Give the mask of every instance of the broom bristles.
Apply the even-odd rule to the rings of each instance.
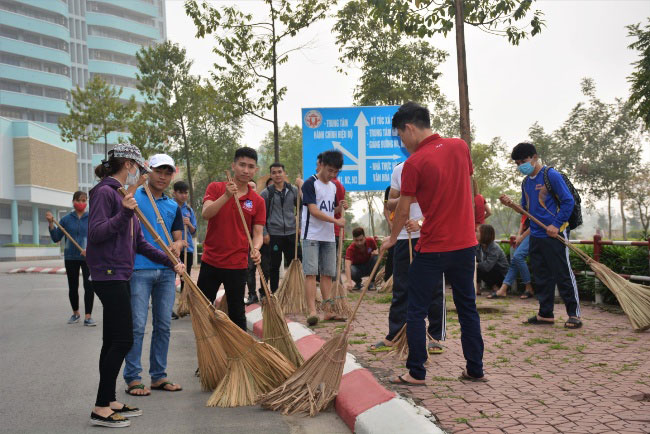
[[[227,301],[226,294],[224,293],[219,302],[217,306],[217,309],[228,315],[228,305]]]
[[[406,331],[407,325],[405,324],[395,336],[393,340],[393,344],[392,349],[388,354],[389,355],[394,356],[402,360],[408,359],[409,349]],[[425,348],[427,356],[427,361],[429,360],[429,356],[428,349]],[[431,338],[427,332],[427,336],[430,340]]]
[[[393,288],[393,276],[391,275],[387,281],[383,283],[381,287],[378,291],[378,293],[385,293],[392,292]]]
[[[332,296],[334,301],[332,307],[333,313],[339,316],[348,317],[351,313],[352,310],[348,303],[347,298],[347,291],[343,285],[338,281],[333,284],[332,290]]]
[[[265,408],[276,411],[280,411],[286,415],[298,413],[306,413],[313,417],[327,407],[337,395],[346,358],[348,334],[347,330],[331,338],[299,369],[294,372],[282,385],[269,392],[260,399],[260,404]]]
[[[285,314],[300,314],[307,313],[308,309],[305,298],[305,291],[304,287],[305,283],[301,262],[298,258],[294,258],[291,263],[276,295],[282,309]]]
[[[188,297],[189,288],[185,288],[180,294],[178,303],[176,311],[177,315],[182,318],[182,317],[186,316],[190,313],[190,309]]]
[[[266,297],[263,303],[262,309],[263,317],[263,340],[267,343],[275,348],[287,358],[296,368],[303,364],[304,360],[297,348],[295,343],[291,335],[287,324],[283,317],[281,309],[275,295],[271,294],[270,297]]]

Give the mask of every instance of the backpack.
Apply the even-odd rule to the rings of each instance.
[[[568,226],[570,230],[572,230],[583,224],[583,220],[581,210],[581,198],[578,191],[565,174],[556,170],[560,174],[566,185],[574,200],[574,208],[568,220]],[[558,207],[560,206],[560,201],[558,195],[553,190],[548,175],[548,170],[552,168],[547,166],[543,170],[543,178],[545,187],[554,199]],[[522,182],[522,193],[524,190],[524,185],[526,178]]]
[[[272,208],[271,203],[272,199],[274,195],[277,192],[274,185],[270,184],[267,188],[266,187],[268,195],[267,199],[265,200],[266,204],[266,217],[268,222]],[[291,184],[285,183],[285,185],[288,189],[290,191],[294,194],[294,205],[297,204],[297,190]]]

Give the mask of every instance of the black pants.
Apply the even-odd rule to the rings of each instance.
[[[284,254],[285,263],[289,263],[294,259],[295,239],[295,234],[292,235],[278,236],[271,235],[269,245],[271,262],[270,265],[270,286],[273,293],[275,293],[279,286],[280,268],[282,265],[282,258]],[[298,258],[302,260],[301,247],[299,243],[298,248]]]
[[[363,277],[370,276],[373,268],[377,261],[378,257],[372,254],[368,262],[361,264],[352,264],[350,268],[351,268],[351,279],[354,281],[357,288],[361,287],[361,282]]]
[[[257,267],[249,257],[246,283],[248,288],[248,298],[250,299],[253,295],[257,295],[256,288],[256,275]],[[268,244],[263,244],[260,250],[261,258],[261,263],[260,263],[264,276],[268,284],[269,279],[270,265],[271,261],[270,248]],[[260,291],[260,295],[263,295],[262,283],[261,282],[262,277],[260,275],[260,281],[259,285]]]
[[[79,296],[78,292],[79,286],[79,270],[81,269],[83,278],[85,314],[91,315],[94,301],[94,294],[92,286],[89,280],[89,270],[85,261],[81,260],[64,260],[69,289],[69,298],[72,309],[75,312],[79,310]]]
[[[541,238],[530,236],[530,262],[535,281],[535,290],[536,296],[539,301],[539,317],[553,318],[555,289],[556,285],[566,307],[567,315],[580,317],[579,299],[577,286],[573,272],[570,265],[568,248],[559,240],[547,237]]]
[[[109,403],[116,400],[116,380],[125,357],[133,345],[133,329],[129,281],[96,281],[91,283],[103,306],[103,329],[102,336],[103,342],[100,354],[99,365],[100,378],[96,402],[97,407],[108,407]]]
[[[479,282],[484,281],[488,289],[491,289],[494,285],[501,286],[505,277],[507,270],[503,270],[495,265],[491,270],[487,271],[482,271],[479,269],[477,269],[477,278]]]
[[[187,256],[187,263],[185,263],[186,269],[187,274],[191,276],[191,271],[193,264],[193,253],[188,251]],[[180,290],[182,293],[184,286],[184,279],[181,279],[181,286]],[[180,257],[181,262],[184,262],[184,251],[182,251]]]
[[[393,296],[389,312],[389,331],[385,338],[388,340],[394,340],[395,336],[402,328],[406,322],[407,316],[409,286],[408,281],[409,264],[410,259],[408,250],[408,240],[398,240],[393,247],[393,268],[392,272],[393,278]],[[445,340],[446,316],[444,288],[438,288],[434,293],[442,295],[431,300],[427,315],[429,324],[427,330],[428,334],[434,339],[439,340]],[[413,251],[413,256],[416,256],[415,246],[417,243],[417,239],[412,240]],[[440,286],[442,287],[444,281],[440,281]]]
[[[384,272],[384,282],[388,281],[393,274],[393,270],[394,268],[393,264],[394,260],[394,246],[387,251]],[[412,245],[415,246],[415,244]]]
[[[244,298],[244,292],[246,284],[247,273],[247,269],[231,269],[217,268],[202,261],[197,284],[201,290],[211,302],[214,302],[219,288],[223,283],[227,299],[228,313],[231,320],[246,332],[246,324]]]

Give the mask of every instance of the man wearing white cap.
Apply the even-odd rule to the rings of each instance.
[[[166,391],[181,391],[181,386],[168,380],[166,371],[172,313],[175,297],[175,284],[176,276],[173,270],[151,261],[139,253],[135,258],[134,271],[131,278],[131,297],[134,343],[126,358],[123,374],[127,385],[127,393],[136,396],[145,396],[151,394],[150,389],[144,386],[141,375],[142,369],[141,360],[144,332],[148,314],[149,302],[151,298],[153,328],[151,340],[149,371],[151,379],[151,389]],[[149,187],[165,226],[174,241],[171,247],[177,254],[183,247],[182,235],[183,225],[182,215],[176,201],[164,194],[170,184],[176,170],[173,159],[165,154],[156,154],[149,159],[150,174],[148,179]],[[149,222],[153,225],[161,239],[165,240],[165,234],[146,191],[141,186],[134,195],[139,207]],[[147,241],[159,249],[151,235],[143,226],[142,230]]]

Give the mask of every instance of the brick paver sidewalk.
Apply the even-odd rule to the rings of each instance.
[[[393,386],[387,382],[389,375],[405,373],[405,362],[385,353],[367,353],[368,346],[383,338],[387,330],[387,314],[391,295],[371,293],[362,305],[350,339],[349,351],[356,355],[359,362],[370,369],[385,386],[411,398],[434,413],[443,428],[449,432],[539,433],[547,432],[598,433],[650,433],[650,332],[634,333],[624,315],[605,311],[587,304],[582,304],[583,329],[565,330],[563,324],[567,317],[563,305],[556,305],[556,323],[553,327],[525,325],[521,322],[536,311],[537,301],[514,298],[490,300],[480,296],[478,301],[485,344],[485,369],[489,383],[464,382],[457,379],[464,365],[460,342],[460,330],[455,311],[448,312],[446,349],[443,354],[430,356],[426,387]],[[341,323],[326,323],[316,325],[315,331],[326,338],[343,327]],[[359,297],[357,292],[350,295],[351,303]],[[448,305],[453,310],[449,294]],[[305,318],[294,317],[300,322]]]

